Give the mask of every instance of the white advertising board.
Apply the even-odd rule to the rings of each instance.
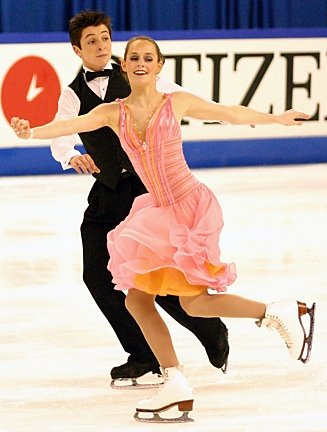
[[[161,74],[164,79],[177,82],[187,89],[203,97],[224,104],[241,104],[267,112],[280,113],[291,106],[309,113],[314,118],[300,128],[295,127],[289,128],[273,125],[252,128],[245,126],[220,126],[187,119],[183,127],[183,137],[185,141],[308,136],[327,136],[327,58],[326,54],[327,38],[225,39],[181,40],[160,40],[159,45],[167,60]],[[1,104],[0,119],[1,136],[0,147],[24,147],[28,142],[17,139],[10,128],[9,120],[12,115],[18,115],[30,120],[33,127],[48,121],[55,116],[58,96],[62,88],[70,83],[81,66],[80,60],[73,52],[70,43],[18,43],[0,45],[1,62],[0,67]],[[113,42],[113,54],[122,57],[127,42]],[[47,143],[34,140],[27,145],[41,146]]]

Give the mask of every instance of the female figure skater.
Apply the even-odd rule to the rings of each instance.
[[[164,59],[156,42],[148,37],[142,36],[131,39],[127,44],[121,67],[127,75],[132,91],[127,98],[98,106],[87,114],[69,120],[55,121],[30,130],[28,120],[13,117],[11,124],[17,135],[22,138],[48,139],[79,132],[91,131],[106,126],[112,128],[119,137],[124,148],[149,193],[137,198],[127,218],[108,234],[108,246],[111,258],[108,266],[118,290],[128,290],[126,301],[127,308],[136,320],[162,368],[165,382],[161,390],[152,397],[138,403],[135,416],[140,419],[138,414],[148,412],[155,414],[148,421],[163,421],[158,413],[174,406],[184,413],[179,421],[191,420],[186,416],[193,406],[193,392],[184,375],[175,352],[168,328],[155,307],[154,296],[170,294],[179,296],[181,305],[190,316],[213,317],[238,317],[255,319],[258,326],[275,328],[284,340],[292,358],[307,362],[312,342],[315,304],[311,309],[305,304],[292,299],[267,304],[226,293],[226,287],[236,279],[235,265],[220,262],[219,236],[223,223],[221,209],[213,192],[195,178],[186,164],[182,151],[180,121],[185,116],[206,120],[219,120],[234,124],[264,124],[299,125],[310,116],[305,113],[289,110],[279,115],[267,114],[241,106],[226,106],[205,100],[185,92],[177,92],[170,95],[159,93],[156,89],[156,76],[162,69]],[[310,331],[307,337],[300,317],[306,314],[310,315]],[[207,288],[216,289],[219,295],[208,295]],[[308,354],[304,357],[305,346]]]

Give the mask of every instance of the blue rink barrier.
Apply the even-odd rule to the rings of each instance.
[[[313,137],[249,139],[216,141],[194,142],[187,142],[185,146],[185,154],[189,164],[192,168],[244,166],[301,164],[314,163],[323,163],[327,162],[327,136],[319,137]]]
[[[327,136],[321,137],[283,138],[210,141],[185,141],[184,146],[184,153],[190,168],[200,168],[258,166],[321,163],[327,163]],[[73,174],[73,170],[62,170],[61,165],[53,159],[49,147],[16,147],[0,149],[0,176],[37,175],[60,174]],[[83,146],[75,147],[83,153]]]

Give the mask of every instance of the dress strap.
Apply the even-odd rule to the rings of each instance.
[[[116,98],[115,102],[117,102],[120,106],[120,115],[119,126],[119,130],[124,129],[126,124],[126,106],[123,100],[119,98]]]

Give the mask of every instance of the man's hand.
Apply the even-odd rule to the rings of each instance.
[[[74,168],[77,173],[82,174],[89,174],[100,173],[99,169],[95,164],[93,160],[90,155],[86,154],[82,155],[74,156],[70,159],[70,165]]]

